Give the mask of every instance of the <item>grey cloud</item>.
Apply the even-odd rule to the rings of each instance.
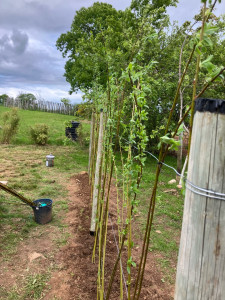
[[[193,21],[193,18],[195,15],[200,13],[200,10],[203,4],[200,0],[196,1],[197,0],[179,0],[179,2],[176,7],[169,7],[167,10],[170,15],[171,21],[178,21],[179,26],[180,25],[184,23],[184,22],[188,20]],[[217,3],[216,8],[214,11],[215,15],[219,16],[220,15],[225,13],[225,1],[221,1],[221,3]]]
[[[46,85],[64,84],[65,80],[63,77],[64,70],[63,69],[63,64],[60,64],[59,61],[45,53],[32,52],[28,52],[23,55],[15,61],[16,60],[11,60],[10,63],[1,62],[0,65],[2,79],[1,80],[1,85],[8,85],[8,84],[12,85],[15,83],[34,83],[32,84],[39,83],[39,84],[43,83]]]
[[[29,39],[28,34],[17,29],[18,30],[13,30],[13,32],[0,38],[0,63],[1,85],[12,84],[16,82],[32,82],[38,83],[45,82],[45,84],[52,84],[65,82],[65,80],[62,75],[63,75],[63,62],[59,54],[55,48],[48,49],[47,44],[45,49],[44,47],[41,49],[37,47],[37,48],[28,47],[28,43]]]
[[[75,12],[84,6],[87,7],[92,5],[97,1],[89,0],[81,0],[83,1],[69,0],[64,1],[62,0],[47,0],[49,1],[35,0],[31,1],[25,0],[1,0],[0,7],[0,25],[7,29],[11,28],[11,24],[19,28],[28,29],[33,29],[46,30],[54,32],[59,31],[64,31],[69,29],[71,25]],[[119,1],[121,0],[113,0],[109,1],[103,0],[103,2],[109,2],[118,9],[124,9],[130,4],[131,0]]]
[[[0,39],[0,60],[4,60],[8,61],[9,60],[13,57],[23,54],[26,51],[28,44],[29,39],[27,34],[17,29],[14,29],[12,33],[13,34],[6,34],[1,38]]]
[[[11,37],[11,38],[13,45],[13,50],[18,54],[22,54],[26,49],[28,45],[28,36],[27,34],[20,31],[16,29],[12,31],[14,32],[13,33]]]
[[[76,11],[84,6],[89,8],[96,0],[0,0],[0,31],[2,35],[0,33],[0,87],[2,92],[7,93],[9,89],[15,88],[23,90],[24,87],[36,87],[41,86],[50,92],[58,89],[65,90],[69,90],[69,85],[63,76],[65,63],[60,52],[58,52],[55,46],[56,41],[60,34],[69,30]],[[102,1],[110,3],[118,9],[121,9],[129,6],[131,0],[112,0],[106,1]]]
[[[1,85],[18,82],[23,82],[39,83],[44,82],[51,85],[55,83],[60,84],[65,84],[65,78],[63,77],[65,61],[55,47],[55,43],[60,34],[69,29],[75,14],[75,11],[80,9],[83,6],[89,7],[96,1],[90,0],[77,1],[71,0],[50,0],[46,1],[40,0],[0,0],[0,26],[7,31],[12,30],[12,26],[17,29],[12,32],[0,37],[0,63]],[[31,45],[33,40],[38,40],[42,41],[42,46],[29,47],[29,36]],[[113,0],[112,5],[117,4],[121,7],[121,0]],[[44,49],[43,44],[51,50]],[[123,2],[128,4],[129,5],[130,0]]]
[[[36,0],[37,1],[32,1],[16,0],[18,1],[10,0],[2,0],[0,6],[0,25],[7,29],[11,28],[12,24],[16,27],[21,28],[28,30],[32,29],[56,31],[61,27],[62,28],[68,21],[68,12],[65,4],[62,0],[59,6],[56,1],[56,6],[50,5],[51,1],[44,2]],[[66,8],[62,9],[62,4],[64,4]]]

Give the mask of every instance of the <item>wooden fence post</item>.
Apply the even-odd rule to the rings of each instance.
[[[90,177],[91,163],[92,157],[92,153],[93,145],[94,135],[95,121],[95,117],[94,112],[92,112],[91,123],[90,135],[89,150],[89,160],[88,169],[89,179]]]
[[[94,186],[93,195],[92,214],[91,223],[90,234],[94,236],[96,224],[97,202],[98,204],[98,190],[100,183],[101,178],[99,178],[100,168],[101,159],[103,142],[103,111],[101,108],[100,117],[99,132],[98,145],[96,162],[95,175]]]
[[[225,195],[225,100],[201,99],[197,99],[196,104],[190,155],[188,171],[181,238],[177,270],[175,300],[221,300],[225,299]]]

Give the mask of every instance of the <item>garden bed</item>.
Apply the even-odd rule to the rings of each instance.
[[[55,296],[65,300],[74,299],[96,299],[96,280],[98,260],[96,256],[96,264],[92,264],[92,251],[95,238],[89,235],[91,210],[90,201],[90,187],[88,183],[88,174],[82,173],[71,178],[69,186],[70,198],[69,211],[66,216],[66,221],[69,226],[70,236],[67,245],[62,248],[58,254],[57,259],[61,266],[61,270],[54,273],[50,282],[51,289],[50,294],[53,298]],[[160,299],[167,300],[172,299],[173,290],[173,286],[166,284],[162,282],[163,275],[157,266],[156,258],[153,253],[150,253],[147,264],[141,299]],[[116,192],[112,186],[110,212],[110,217],[108,229],[107,250],[106,266],[105,269],[106,287],[111,273],[113,265],[117,255],[117,249],[114,237],[116,229],[115,207],[114,207]],[[119,299],[119,273],[113,285],[113,290],[110,299]],[[135,240],[134,260],[138,261],[141,249],[141,240]],[[123,260],[123,268],[126,270],[125,262]],[[48,294],[45,299],[51,299]]]

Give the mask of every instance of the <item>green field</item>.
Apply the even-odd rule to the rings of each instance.
[[[50,113],[37,111],[18,110],[18,114],[20,118],[19,128],[18,133],[12,140],[12,144],[17,145],[26,145],[33,144],[30,134],[30,127],[40,123],[48,125],[49,129],[49,137],[48,144],[55,145],[63,145],[65,141],[65,122],[72,121],[70,120],[78,121],[77,117],[67,115]],[[6,107],[0,106],[0,126],[3,126],[2,117],[3,113],[11,109]],[[89,132],[90,125],[87,122],[82,123],[83,130],[85,134]]]

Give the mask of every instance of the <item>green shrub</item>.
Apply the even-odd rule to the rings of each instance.
[[[45,145],[47,143],[48,139],[48,131],[49,127],[45,124],[37,124],[33,126],[35,127],[30,127],[30,132],[32,140],[38,145]]]
[[[83,103],[76,105],[76,106],[74,110],[74,115],[77,117],[90,119],[91,117],[92,109],[92,105],[88,103]]]
[[[18,115],[18,109],[14,108],[12,108],[12,110],[4,113],[2,118],[3,120],[3,126],[1,127],[0,136],[0,142],[5,144],[9,144],[14,135],[17,133],[20,119]]]

